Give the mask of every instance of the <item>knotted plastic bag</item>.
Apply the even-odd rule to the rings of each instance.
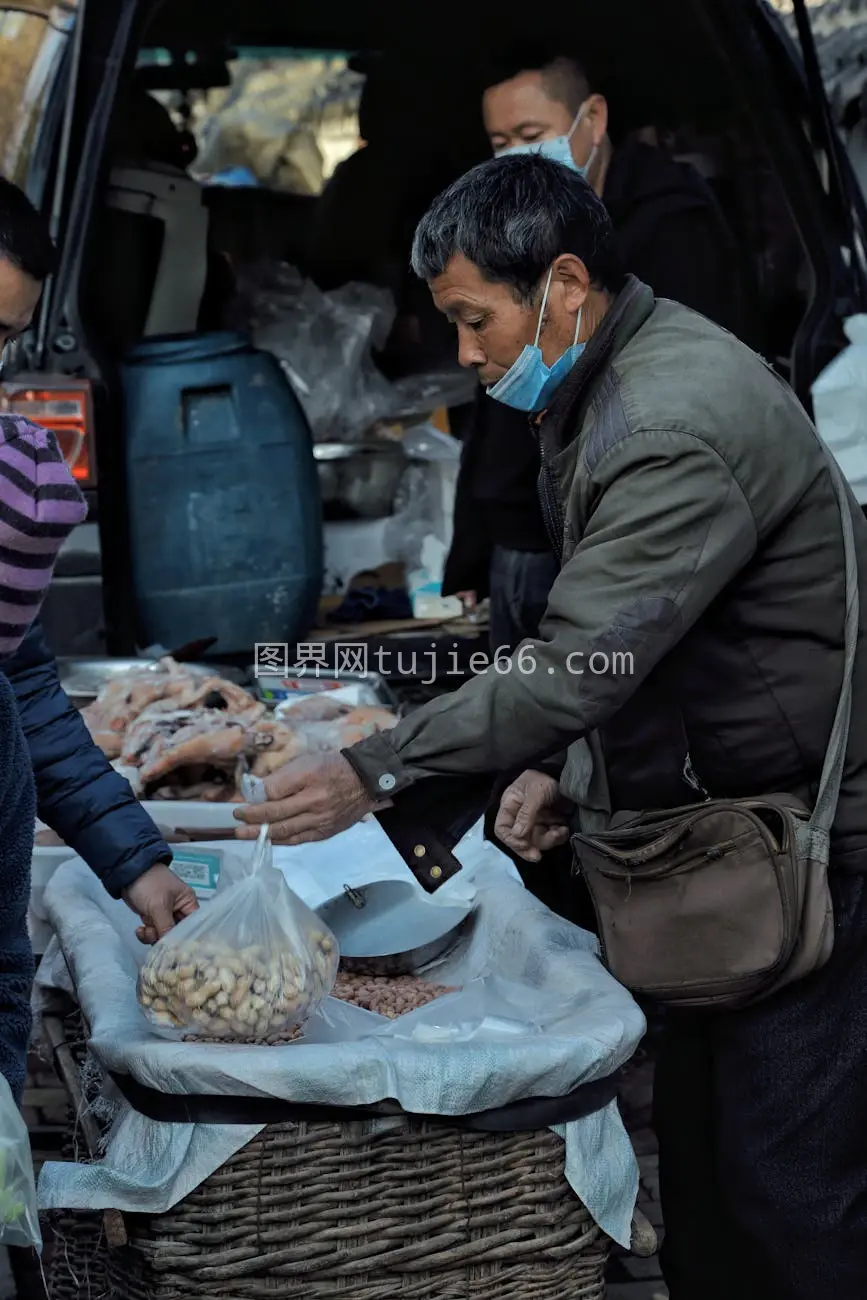
[[[860,314],[847,319],[844,328],[850,343],[825,369],[814,382],[811,392],[816,425],[821,436],[835,457],[859,504],[867,504],[867,314]]]
[[[267,825],[263,827],[246,873],[178,925],[155,945],[139,972],[138,1000],[150,1023],[169,1036],[206,1040],[272,1044],[288,1041],[331,992],[336,978],[339,956],[337,941],[329,929],[289,888],[282,873],[273,866]]]
[[[35,1247],[39,1252],[42,1248],[42,1238],[39,1224],[34,1176],[28,1130],[5,1078],[0,1074],[0,1244],[4,1247]]]

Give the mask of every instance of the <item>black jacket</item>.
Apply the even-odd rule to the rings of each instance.
[[[603,196],[615,228],[619,258],[623,268],[651,286],[658,297],[670,298],[696,310],[755,346],[757,341],[748,337],[749,316],[737,246],[710,187],[693,167],[675,162],[651,146],[629,141],[613,154]],[[528,552],[548,550],[548,541],[537,497],[538,451],[526,416],[488,398],[480,387],[477,397],[476,415],[464,450],[455,503],[454,537],[444,576],[443,594],[474,589],[482,599],[487,593],[491,552],[495,543]]]

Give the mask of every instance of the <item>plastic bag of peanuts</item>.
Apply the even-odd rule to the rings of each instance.
[[[148,1020],[166,1036],[202,1040],[272,1044],[290,1039],[300,1025],[315,1012],[334,987],[339,959],[337,940],[319,918],[290,890],[282,873],[273,866],[268,826],[264,826],[251,860],[248,873],[178,924],[153,947],[139,973],[137,998]]]

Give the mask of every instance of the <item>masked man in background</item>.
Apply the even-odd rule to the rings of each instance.
[[[614,146],[609,135],[609,106],[579,62],[566,53],[523,46],[490,65],[483,101],[484,125],[495,156],[534,151],[579,171],[603,200],[614,224],[616,252],[624,269],[648,284],[657,294],[695,309],[742,338],[746,336],[746,313],[735,242],[710,187],[693,167],[672,160],[656,147],[631,139]],[[525,638],[535,636],[558,568],[537,496],[538,453],[524,414],[488,397],[480,390],[457,485],[453,540],[444,575],[443,594],[459,594],[470,607],[489,594],[492,654],[509,655]]]

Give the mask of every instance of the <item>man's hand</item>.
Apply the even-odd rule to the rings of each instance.
[[[142,924],[136,931],[138,939],[144,944],[154,944],[179,921],[197,910],[198,904],[194,891],[177,876],[167,865],[161,863],[153,866],[122,892],[125,903],[142,919]]]
[[[255,839],[263,822],[271,825],[270,837],[273,844],[292,845],[327,839],[355,824],[371,812],[388,804],[372,801],[351,765],[340,753],[296,759],[283,766],[264,782],[268,802],[249,805],[235,811],[235,817],[245,824],[235,829],[238,839]]]
[[[569,822],[571,806],[561,798],[557,780],[542,773],[530,770],[523,773],[503,794],[494,827],[496,837],[510,849],[528,862],[539,862],[543,853],[566,843],[570,834]]]

